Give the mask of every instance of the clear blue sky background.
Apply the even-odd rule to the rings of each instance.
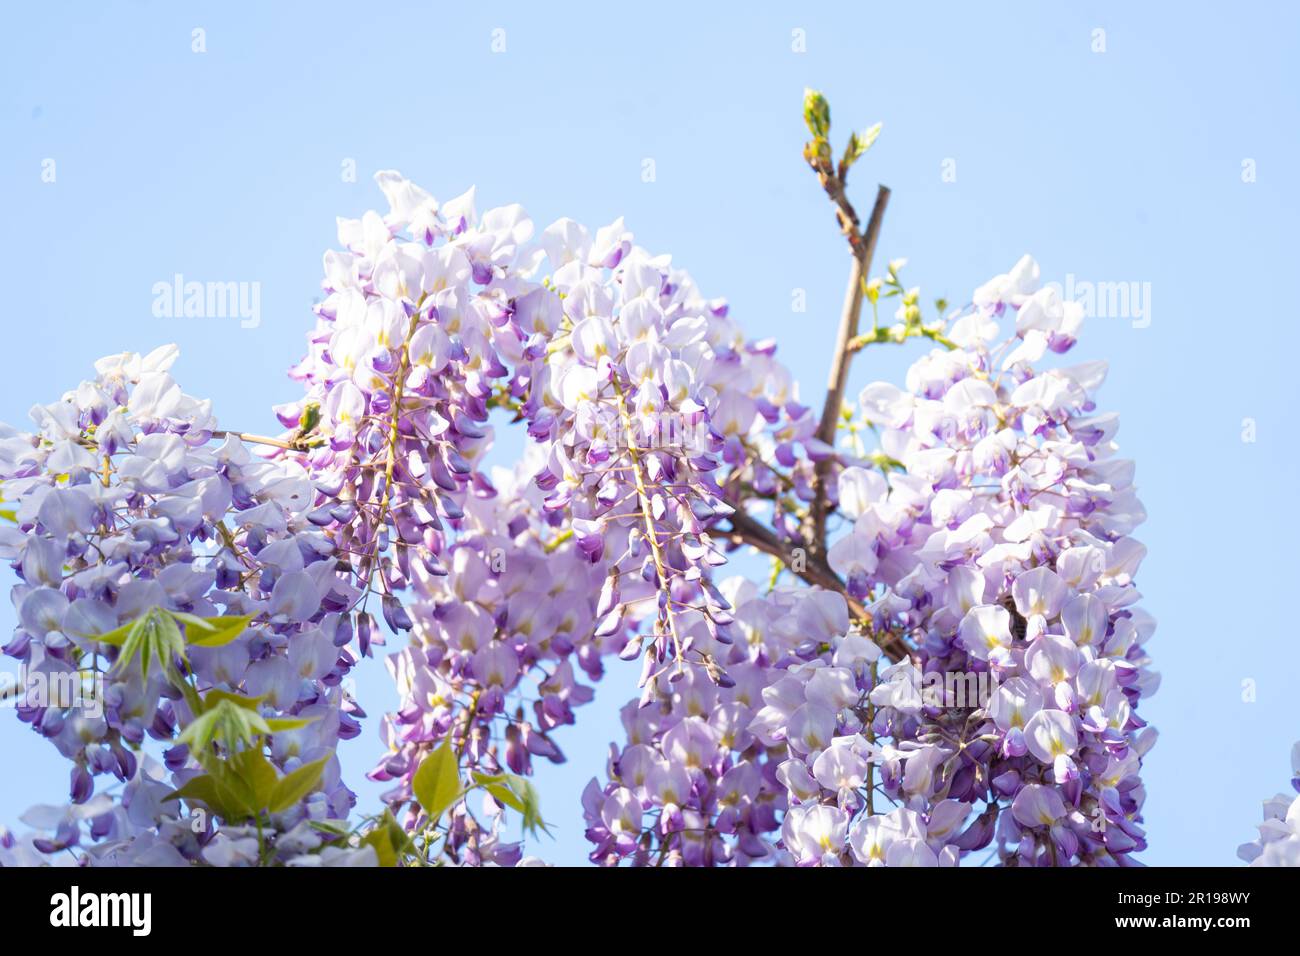
[[[883,119],[884,135],[856,175],[858,205],[868,207],[877,180],[893,187],[880,257],[907,256],[926,296],[965,301],[973,287],[1031,251],[1049,278],[1151,283],[1151,326],[1095,318],[1076,354],[1112,362],[1102,404],[1122,413],[1121,446],[1133,458],[1150,519],[1141,536],[1151,550],[1138,581],[1161,625],[1151,645],[1165,684],[1142,711],[1163,733],[1147,764],[1149,864],[1233,864],[1235,845],[1252,837],[1263,799],[1286,786],[1300,667],[1294,629],[1297,432],[1293,286],[1300,138],[1300,12],[1283,4],[870,3],[737,7],[731,13],[703,3],[593,4],[561,14],[559,4],[318,3],[27,3],[9,9],[0,43],[0,256],[10,277],[4,310],[0,419],[21,424],[31,403],[55,400],[104,354],[180,342],[179,380],[192,393],[213,397],[226,425],[261,432],[275,427],[268,406],[299,394],[283,372],[300,354],[335,218],[382,204],[370,174],[396,167],[443,199],[477,183],[480,209],[521,201],[541,226],[564,214],[598,227],[623,214],[640,242],[690,268],[708,295],[726,295],[753,338],[776,336],[807,397],[819,401],[848,264],[827,203],[801,160],[800,93],[809,84],[830,95],[837,134]],[[570,763],[540,772],[545,809],[558,838],[536,849],[562,863],[585,859],[578,792],[601,767],[635,668],[615,668],[564,740]],[[11,824],[28,804],[64,799],[67,780],[51,749],[8,713],[0,713],[0,819]],[[150,287],[180,272],[189,279],[261,282],[261,327],[241,330],[234,320],[155,319]],[[869,352],[855,368],[853,386],[903,373],[917,349]],[[377,793],[360,778],[379,751],[375,720],[345,750],[345,766],[365,797]],[[393,701],[382,667],[370,661],[358,678],[372,716]],[[791,313],[793,289],[807,289],[807,313]],[[194,27],[205,29],[207,53],[190,52]],[[1242,442],[1243,418],[1257,421],[1258,441]],[[1242,160],[1256,161],[1257,182],[1242,183]],[[44,159],[56,160],[56,183],[40,181]],[[493,29],[505,29],[506,52],[491,52]],[[656,182],[642,182],[643,159],[655,160]],[[806,31],[806,53],[792,51],[793,30]],[[1243,702],[1244,679],[1257,681],[1257,701]],[[941,179],[944,160],[956,160],[956,182]],[[1105,53],[1093,53],[1095,28],[1105,29]],[[355,184],[340,176],[347,159],[359,169]]]

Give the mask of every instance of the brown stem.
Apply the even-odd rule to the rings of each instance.
[[[303,451],[302,445],[293,441],[268,437],[249,433],[231,431],[217,430],[212,433],[214,437],[221,438],[232,436],[247,443],[265,445],[292,451]]]
[[[461,739],[454,749],[458,758],[463,757],[468,748],[470,736],[477,713],[477,708],[482,692],[481,688],[472,692],[464,717]]]
[[[851,617],[859,621],[869,620],[870,614],[860,600],[849,595],[845,584],[820,555],[810,554],[802,570],[795,570],[789,559],[792,545],[785,543],[771,530],[738,508],[728,519],[732,528],[716,532],[734,543],[749,545],[779,560],[805,582],[839,593],[845,598]],[[885,633],[872,635],[891,661],[900,661],[909,655],[910,649],[898,635]]]
[[[866,229],[860,233],[851,225],[857,222],[856,214],[844,193],[842,181],[833,178],[824,183],[828,193],[839,208],[841,221],[845,226],[853,253],[849,278],[834,355],[828,381],[828,390],[816,438],[833,447],[847,383],[850,365],[855,351],[849,344],[857,337],[866,281],[874,254],[890,192],[889,187],[880,185]],[[819,555],[824,552],[827,509],[827,501],[824,485],[834,457],[829,456],[816,464],[815,471],[811,543],[813,550]]]

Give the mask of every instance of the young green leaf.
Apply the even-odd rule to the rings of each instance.
[[[877,122],[860,134],[855,134],[856,144],[856,151],[855,160],[859,158],[867,152],[878,138],[882,129],[882,123]]]
[[[319,784],[325,767],[329,760],[328,756],[302,766],[280,779],[274,788],[267,805],[269,810],[274,813],[282,812],[292,806],[315,789]]]
[[[321,416],[321,407],[319,402],[311,402],[306,405],[300,415],[299,420],[299,434],[305,435],[311,431],[319,424]]]
[[[184,658],[184,640],[176,621],[169,615],[156,607],[150,609],[125,628],[125,636],[120,643],[121,651],[112,669],[116,672],[124,671],[138,656],[143,677],[147,679],[152,663],[157,661],[173,683],[179,683],[179,676],[175,671],[174,661],[177,657]],[[119,628],[105,635],[99,635],[98,640],[112,644],[123,629]]]
[[[426,755],[417,769],[412,781],[412,788],[419,803],[431,820],[436,822],[442,814],[463,793],[457,765],[457,759],[448,741],[444,741],[440,747]]]
[[[811,89],[805,89],[803,108],[805,122],[810,132],[815,139],[823,139],[828,135],[830,128],[830,115],[828,102],[823,94]]]
[[[413,834],[409,833],[398,821],[390,810],[386,810],[378,825],[387,829],[390,843],[396,852],[399,859],[408,853],[416,852]]]
[[[362,846],[372,846],[376,851],[380,866],[398,866],[406,855],[415,852],[415,847],[411,834],[407,833],[390,811],[385,811],[384,815],[376,821],[373,827],[360,840]]]
[[[522,824],[526,832],[536,835],[537,831],[549,832],[544,822],[541,818],[538,794],[532,783],[525,778],[511,773],[501,773],[493,775],[474,773],[473,778],[475,783],[487,790],[499,803],[520,813],[523,818]]]
[[[512,789],[518,794],[523,805],[523,819],[522,824],[526,832],[536,835],[539,829],[549,835],[549,830],[540,814],[540,797],[532,782],[525,778],[509,774]]]
[[[379,867],[396,867],[398,858],[397,850],[392,843],[391,835],[386,827],[377,826],[366,833],[360,840],[360,846],[370,846],[375,850]]]
[[[252,810],[259,811],[270,807],[281,780],[279,774],[258,748],[250,748],[235,753],[228,759],[227,764],[234,775],[247,786],[249,794],[252,798]]]
[[[142,618],[138,618],[107,633],[85,636],[97,642],[121,647],[133,629],[140,625]]]
[[[227,787],[220,784],[216,778],[209,774],[202,774],[195,777],[163,798],[164,800],[183,799],[190,804],[199,803],[228,823],[240,822],[252,814],[243,806],[243,802]]]
[[[199,616],[185,612],[170,610],[166,612],[171,616],[179,623],[186,625],[187,629],[191,627],[206,631],[213,630],[212,626],[208,624],[205,619]]]
[[[345,821],[329,820],[320,821],[314,820],[308,820],[307,823],[311,828],[323,833],[329,834],[336,837],[346,837],[350,832]]]
[[[319,718],[315,716],[307,717],[279,718],[264,718],[270,732],[284,732],[307,726]]]
[[[249,710],[256,711],[258,706],[265,698],[264,696],[252,697],[244,696],[214,688],[205,692],[202,701],[203,710],[209,710],[221,701],[226,701]]]
[[[506,773],[490,775],[475,772],[473,776],[475,783],[490,793],[497,802],[522,814],[525,810],[525,806],[522,800],[509,786]]]
[[[229,643],[242,634],[255,615],[206,618],[196,618],[203,626],[187,625],[186,640],[191,646],[210,647],[218,647]]]
[[[219,741],[231,750],[250,743],[259,734],[267,734],[271,732],[266,720],[255,711],[240,705],[226,697],[209,706],[183,729],[177,740],[189,746],[191,751],[198,755],[206,752],[214,742]]]

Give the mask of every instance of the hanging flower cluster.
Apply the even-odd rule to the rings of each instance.
[[[733,621],[710,634],[703,611],[690,611],[682,621],[693,644],[717,668],[725,668],[726,680],[711,679],[707,669],[691,668],[679,678],[666,673],[655,678],[649,703],[629,702],[622,711],[627,743],[611,755],[608,782],[603,788],[593,779],[582,797],[594,861],[610,864],[626,859],[638,864],[701,865],[741,864],[769,857],[787,798],[778,774],[779,743],[754,730],[756,716],[784,672],[780,666],[810,641],[829,640],[848,626],[847,609],[843,598],[833,592],[780,588],[762,596],[750,581],[732,577],[720,589],[735,610]]]
[[[287,830],[307,818],[346,818],[355,799],[339,778],[335,744],[360,730],[340,681],[353,663],[343,611],[356,599],[352,579],[337,572],[331,543],[303,514],[312,497],[312,481],[299,466],[257,459],[236,438],[219,433],[208,403],[184,394],[168,372],[178,353],[170,346],[144,356],[124,354],[99,361],[97,375],[53,404],[33,408],[34,433],[5,430],[0,438],[0,473],[13,524],[0,532],[0,548],[20,578],[13,591],[20,625],[3,651],[23,665],[16,714],[52,743],[71,766],[71,810],[39,809],[28,822],[46,833],[31,844],[45,854],[71,849],[90,836],[97,859],[164,862],[208,859],[217,851],[212,817],[187,818],[173,792],[198,776],[202,765],[258,738],[270,749],[258,765],[268,786],[308,765],[314,794],[281,792],[274,804],[276,826]],[[126,783],[120,801],[94,792],[100,775]],[[240,802],[228,794],[211,800],[237,819]]]
[[[592,699],[592,688],[580,681],[600,679],[606,655],[621,649],[626,639],[623,629],[597,635],[597,601],[605,574],[602,562],[593,563],[571,537],[565,537],[540,520],[542,492],[532,484],[532,475],[498,469],[492,477],[497,496],[470,500],[458,536],[448,553],[449,574],[424,580],[412,605],[414,639],[411,646],[391,656],[388,663],[403,702],[397,711],[385,716],[382,731],[391,751],[371,774],[372,779],[396,782],[385,801],[392,807],[407,806],[407,826],[417,830],[430,823],[416,796],[414,777],[425,755],[448,740],[468,771],[481,775],[530,775],[534,756],[560,763],[564,758],[552,732],[575,721],[574,708]],[[479,860],[485,855],[481,844],[490,830],[477,823],[466,805],[453,818],[452,846]],[[513,845],[498,850],[513,853]]]
[[[594,562],[604,561],[607,578],[602,594],[600,631],[615,629],[625,616],[653,619],[647,633],[633,639],[625,656],[636,655],[648,641],[642,676],[643,704],[652,699],[657,674],[709,663],[688,634],[686,616],[698,610],[710,636],[730,621],[729,606],[712,584],[712,570],[725,560],[710,530],[735,509],[725,501],[722,484],[746,477],[774,484],[773,473],[753,446],[783,438],[781,457],[793,464],[796,440],[810,433],[809,413],[791,400],[788,373],[773,360],[771,343],[747,343],[720,301],[705,301],[687,275],[635,245],[620,221],[594,234],[566,219],[544,231],[537,250],[554,271],[515,305],[536,330],[529,363],[518,368],[511,382],[531,437],[545,444],[548,460],[535,479],[548,494],[542,508],[563,515],[581,550]]]
[[[0,431],[0,475],[13,526],[0,532],[0,553],[14,565],[20,626],[6,649],[44,683],[103,681],[103,713],[92,716],[81,701],[25,699],[18,711],[72,763],[71,805],[33,810],[27,837],[0,833],[0,860],[241,864],[521,864],[522,845],[504,839],[510,813],[531,833],[545,827],[529,777],[535,758],[562,761],[562,728],[574,722],[611,657],[641,661],[641,695],[622,710],[627,738],[582,796],[592,860],[605,865],[952,865],[985,849],[1007,865],[1125,864],[1143,848],[1141,758],[1153,741],[1136,708],[1157,687],[1143,646],[1154,628],[1132,583],[1145,549],[1130,536],[1144,515],[1113,439],[1118,421],[1094,408],[1105,366],[1042,367],[1076,341],[1080,309],[1039,286],[1031,259],[976,291],[968,307],[929,325],[897,270],[862,287],[871,306],[898,295],[898,320],[855,339],[848,348],[924,337],[936,347],[912,366],[903,388],[875,383],[833,420],[833,444],[767,343],[747,341],[722,301],[706,299],[686,274],[636,245],[621,220],[594,232],[563,219],[538,233],[518,205],[477,213],[472,192],[443,204],[393,171],[376,176],[391,208],[339,223],[340,250],[325,253],[323,291],[306,355],[291,372],[304,394],[275,409],[286,432],[273,438],[219,431],[207,405],[182,394],[167,372],[176,350],[102,360],[97,378],[35,413],[37,432]],[[391,784],[381,809],[355,822],[335,752],[363,717],[342,679],[389,634],[406,644],[387,660],[402,702],[379,726],[388,751],[369,776]],[[774,559],[772,586],[717,575],[736,547],[752,547]],[[495,431],[517,423],[529,448],[512,470],[490,466]]]
[[[1143,847],[1141,757],[1155,740],[1135,709],[1158,685],[1143,647],[1155,624],[1137,605],[1133,577],[1146,550],[1129,535],[1145,516],[1132,488],[1133,463],[1115,457],[1116,416],[1096,414],[1093,394],[1105,374],[1101,363],[1035,372],[1033,364],[1074,344],[1078,307],[1037,286],[1037,265],[1027,258],[974,293],[972,306],[954,317],[945,343],[912,366],[905,390],[885,383],[870,384],[860,396],[860,416],[879,433],[879,448],[869,461],[834,467],[838,506],[847,523],[827,555],[851,596],[864,602],[867,632],[906,641],[909,657],[877,675],[878,646],[853,634],[797,668],[760,720],[767,734],[786,737],[794,763],[783,765],[793,807],[785,818],[785,845],[799,863],[949,865],[995,839],[1002,862],[1013,865],[1124,864]],[[920,318],[905,303],[892,334],[902,337]],[[996,346],[1000,318],[1015,316],[1015,336]],[[877,820],[881,797],[898,810]]]

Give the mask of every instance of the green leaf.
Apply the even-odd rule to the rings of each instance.
[[[191,713],[198,714],[202,712],[203,708],[203,701],[199,696],[194,687],[186,681],[182,681],[179,685],[184,700]]]
[[[219,741],[232,751],[249,743],[259,734],[267,734],[271,732],[266,720],[256,712],[230,699],[231,695],[226,695],[214,704],[206,706],[204,712],[199,715],[184,728],[178,737],[179,742],[187,744],[193,753],[200,755],[207,751],[213,743]]]
[[[523,818],[522,824],[525,830],[534,835],[540,830],[550,833],[540,815],[540,804],[538,794],[530,780],[511,773],[503,773],[492,775],[476,773],[472,775],[476,783],[491,794],[501,804],[520,813]]]
[[[522,812],[522,804],[509,788],[499,780],[501,775],[495,775],[499,779],[494,779],[485,775],[476,773],[472,776],[476,784],[491,794],[500,804]]]
[[[472,776],[476,783],[491,794],[502,805],[523,813],[525,809],[525,805],[522,799],[509,787],[506,774],[489,775],[475,772]]]
[[[185,639],[189,645],[203,647],[218,647],[229,643],[242,634],[255,615],[228,616],[209,618],[193,618],[198,624],[187,624]]]
[[[286,718],[265,718],[265,722],[271,732],[283,732],[301,728],[310,724],[319,718],[315,716],[308,717]]]
[[[815,139],[823,139],[828,135],[830,128],[830,115],[828,102],[823,94],[811,89],[806,89],[804,94],[803,111],[805,122],[810,132]]]
[[[325,767],[329,760],[328,756],[302,766],[280,779],[274,788],[267,805],[271,812],[277,813],[289,808],[311,792],[318,786]]]
[[[319,821],[315,820],[308,820],[307,822],[310,827],[320,832],[332,835],[338,837],[347,837],[350,832],[346,825],[346,821],[330,820]]]
[[[245,820],[250,814],[241,801],[229,788],[220,784],[215,777],[209,774],[203,774],[193,778],[181,787],[167,795],[163,800],[183,799],[192,805],[198,802],[227,822],[231,823]]]
[[[252,799],[250,808],[256,812],[271,806],[281,780],[280,775],[259,749],[249,748],[232,755],[227,762],[230,771],[247,786],[248,794]]]
[[[446,739],[442,745],[425,756],[417,769],[412,781],[412,788],[419,803],[431,820],[436,822],[445,810],[453,804],[463,793],[457,763],[457,759],[450,746],[450,742]]]
[[[216,781],[219,791],[230,795],[230,802],[240,810],[245,817],[255,817],[260,815],[262,807],[251,782],[240,777],[228,763],[219,759],[212,758],[201,762],[212,778]]]
[[[188,801],[199,801],[215,809],[212,803],[220,801],[216,794],[216,782],[214,778],[206,774],[201,774],[192,778],[180,787],[172,791],[163,798],[164,801],[184,799]]]
[[[98,642],[120,647],[122,651],[114,665],[115,671],[124,669],[139,656],[143,676],[147,678],[152,663],[157,660],[176,683],[173,662],[176,657],[184,659],[186,643],[196,646],[217,647],[227,644],[243,633],[253,616],[230,616],[203,618],[183,612],[164,611],[156,607],[150,609],[135,620],[104,634],[85,636]],[[178,622],[186,624],[186,633],[182,635]]]
[[[860,134],[855,132],[850,135],[842,161],[846,169],[862,157],[872,146],[880,134],[882,127],[882,123],[876,123]]]
[[[202,704],[204,711],[210,709],[223,700],[249,710],[256,711],[259,704],[265,699],[265,695],[257,697],[248,697],[214,688],[205,692]]]
[[[184,640],[181,630],[175,621],[164,613],[159,612],[151,615],[150,620],[146,627],[146,639],[142,656],[142,674],[147,678],[151,662],[155,661],[170,674],[176,656],[184,657]]]
[[[218,708],[214,707],[197,716],[184,727],[178,737],[178,742],[187,745],[193,753],[199,754],[207,750],[216,738],[220,716]]]
[[[392,839],[387,827],[380,826],[372,829],[360,840],[360,845],[374,847],[379,867],[396,867],[398,858],[397,851],[392,844]]]
[[[296,729],[311,724],[317,717],[263,717],[257,709],[265,697],[248,697],[213,688],[208,690],[200,700],[187,684],[181,684],[195,716],[177,738],[188,746],[201,761],[214,742],[220,742],[232,751],[251,743],[257,736]]]
[[[362,846],[368,845],[374,847],[381,866],[398,866],[404,857],[415,852],[415,847],[411,834],[407,833],[390,811],[385,811],[384,815],[366,833],[360,841]]]
[[[536,835],[539,829],[549,835],[549,830],[540,813],[540,800],[538,792],[530,780],[514,775],[510,775],[512,787],[519,796],[524,806],[522,825],[526,832]]]
[[[94,635],[83,635],[97,642],[119,647],[123,645],[131,631],[141,625],[141,619],[137,619],[106,633]]]
[[[173,684],[181,682],[174,665],[175,657],[184,658],[184,639],[176,622],[170,615],[156,607],[148,610],[133,622],[101,635],[87,635],[93,640],[122,648],[112,669],[116,672],[124,671],[138,656],[142,676],[147,679],[152,663],[157,661]]]
[[[304,435],[311,431],[319,424],[321,416],[321,407],[319,402],[311,402],[305,406],[300,415],[299,422],[299,432]]]
[[[400,858],[406,854],[415,852],[415,845],[413,835],[405,830],[390,810],[385,810],[380,825],[387,829],[390,842]]]
[[[170,610],[166,612],[178,622],[186,625],[186,627],[195,627],[206,630],[212,630],[212,626],[207,623],[205,619],[199,616],[185,612]]]

